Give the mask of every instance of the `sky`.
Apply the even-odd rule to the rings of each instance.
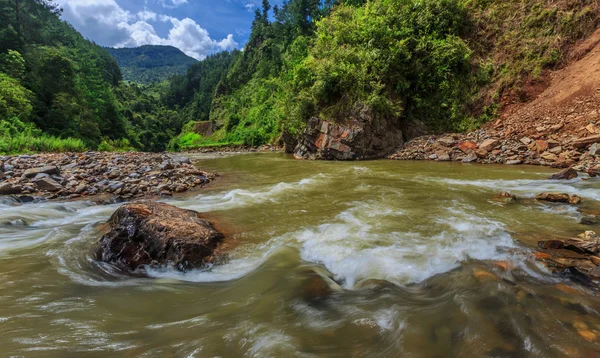
[[[113,47],[135,47],[143,45],[170,45],[178,48],[188,55],[200,60],[213,53],[225,50],[241,49],[247,41],[249,36],[255,8],[260,7],[262,0],[54,0],[63,10],[63,19],[70,23],[87,38],[102,46]],[[280,4],[282,0],[270,0],[272,5]]]

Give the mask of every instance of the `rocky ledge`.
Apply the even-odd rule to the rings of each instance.
[[[195,187],[205,185],[215,178],[214,174],[202,171],[195,167],[187,157],[169,154],[147,153],[110,153],[88,152],[72,154],[47,154],[0,157],[0,195],[14,195],[24,201],[37,197],[49,199],[69,199],[95,196],[101,194],[110,194],[123,199],[130,199],[145,196],[166,196],[187,191]]]
[[[112,264],[126,271],[133,271],[145,265],[163,267],[170,266],[182,271],[194,268],[200,268],[214,261],[215,253],[224,238],[223,234],[217,231],[210,222],[202,218],[200,214],[194,211],[182,209],[167,204],[148,201],[141,201],[126,204],[120,207],[109,219],[110,231],[100,239],[100,245],[96,251],[97,260]]]
[[[592,124],[587,127],[588,135],[584,137],[562,136],[547,135],[555,131],[559,131],[560,127],[552,128],[539,128],[539,135],[521,136],[515,133],[496,132],[488,129],[482,129],[466,134],[449,134],[438,136],[426,136],[418,137],[408,142],[397,152],[389,157],[390,159],[405,160],[457,161],[465,163],[500,164],[516,165],[520,164],[541,165],[559,168],[575,167],[576,170],[588,172],[592,176],[600,176],[600,133],[600,128]]]
[[[555,273],[574,279],[581,283],[595,286],[600,283],[600,238],[594,231],[586,231],[575,238],[564,240],[556,240],[540,241],[538,244],[539,250],[533,254],[535,258]]]

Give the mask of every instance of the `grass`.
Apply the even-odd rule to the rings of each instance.
[[[42,135],[34,137],[25,135],[16,135],[11,137],[5,136],[0,137],[0,153],[5,154],[32,153],[35,152],[82,152],[88,149],[84,142],[79,139],[67,138],[65,139],[42,134]]]

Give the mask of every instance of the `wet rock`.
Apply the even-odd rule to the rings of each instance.
[[[470,163],[474,162],[478,160],[478,158],[476,154],[470,154],[463,158],[462,161],[464,163]]]
[[[536,199],[542,201],[556,202],[565,203],[569,203],[570,199],[570,198],[569,194],[563,193],[545,192],[536,196]]]
[[[34,182],[35,186],[40,190],[52,192],[55,192],[60,190],[64,188],[57,182],[53,179],[48,177],[44,177],[39,179]]]
[[[126,270],[135,270],[141,266],[148,265],[172,266],[181,271],[201,267],[214,260],[214,256],[219,245],[225,237],[214,228],[212,224],[201,217],[199,213],[189,210],[181,209],[167,204],[148,201],[142,201],[126,204],[119,208],[111,217],[108,222],[111,229],[100,241],[100,245],[96,252],[97,259],[117,266]]]
[[[572,195],[569,199],[569,203],[573,205],[576,205],[581,203],[582,201],[581,197],[580,197],[576,195]]]
[[[43,167],[31,168],[24,171],[22,175],[23,177],[28,178],[33,178],[37,175],[39,174],[56,175],[60,174],[60,169],[56,166],[45,166]]]
[[[507,160],[505,164],[510,165],[519,165],[523,163],[523,161],[521,160],[509,160],[508,162]]]
[[[563,170],[558,173],[555,174],[550,177],[551,180],[570,180],[578,177],[578,174],[576,170],[572,168],[568,168],[568,169]]]
[[[510,193],[505,191],[503,191],[499,193],[492,198],[493,200],[506,203],[509,203],[517,201],[518,198]]]
[[[585,225],[594,225],[600,223],[600,219],[598,216],[594,215],[586,215],[582,217],[580,221],[580,224]]]
[[[163,170],[171,170],[175,168],[175,167],[172,162],[163,162],[162,164],[161,162],[160,169]]]

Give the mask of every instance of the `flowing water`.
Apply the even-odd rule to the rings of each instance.
[[[551,170],[537,167],[484,166],[443,163],[382,161],[341,163],[295,161],[281,154],[249,154],[198,160],[199,167],[221,173],[221,179],[191,196],[169,200],[171,204],[208,213],[229,235],[230,252],[226,263],[208,269],[179,273],[172,270],[147,272],[151,277],[124,276],[106,265],[94,261],[92,253],[100,234],[98,226],[119,206],[98,206],[84,201],[60,203],[54,202],[18,205],[5,198],[0,204],[0,353],[4,356],[47,357],[109,356],[116,357],[522,357],[599,356],[600,343],[577,333],[600,331],[600,299],[595,291],[551,274],[530,258],[538,239],[571,237],[583,231],[600,229],[578,224],[582,214],[572,206],[543,204],[530,201],[502,205],[489,199],[502,189],[527,198],[547,190],[577,194],[584,198],[583,209],[598,210],[600,180],[546,181]]]

